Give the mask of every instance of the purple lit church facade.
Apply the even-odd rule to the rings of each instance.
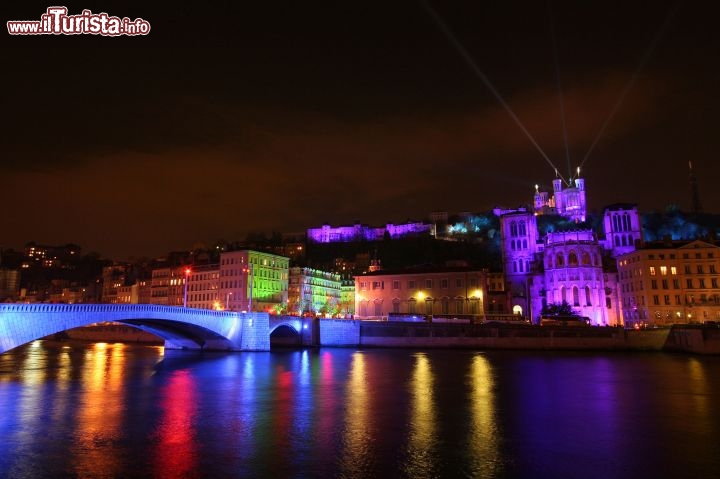
[[[494,210],[500,218],[503,264],[513,313],[526,316],[538,323],[544,306],[567,302],[577,314],[588,317],[593,325],[618,325],[623,323],[617,273],[615,267],[604,268],[604,264],[614,265],[614,258],[633,250],[641,235],[639,213],[634,205],[620,204],[607,207],[603,215],[601,238],[592,230],[580,227],[575,231],[549,232],[542,238],[537,225],[537,216],[544,214],[556,214],[580,223],[586,219],[584,180],[576,179],[574,188],[562,189],[561,179],[554,182],[554,196],[549,198],[547,193],[536,191],[533,211],[523,208],[512,210]]]

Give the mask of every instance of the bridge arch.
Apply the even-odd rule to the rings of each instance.
[[[22,304],[0,305],[0,354],[23,344],[63,331],[100,322],[113,322],[127,324],[147,331],[165,340],[165,347],[171,349],[254,350],[269,350],[269,318],[267,313],[239,313],[154,305],[114,305],[96,304],[88,305]]]

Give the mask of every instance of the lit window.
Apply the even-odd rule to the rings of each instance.
[[[672,266],[671,269],[671,273],[672,275],[676,275],[677,274],[677,270],[675,266]]]
[[[650,270],[650,275],[652,276],[656,275],[656,271],[654,266],[652,266],[648,269]]]
[[[660,269],[661,275],[665,276],[666,274],[667,276],[667,267],[665,266],[661,266]]]

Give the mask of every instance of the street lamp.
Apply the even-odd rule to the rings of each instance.
[[[228,310],[229,308],[229,297],[233,294],[232,292],[228,292],[226,295],[226,308],[224,309]]]
[[[247,284],[249,285],[248,307],[248,311],[252,313],[252,308],[253,286],[253,266],[252,264],[248,264],[247,268],[244,268],[244,272],[249,274],[249,279]]]
[[[183,307],[187,307],[187,302],[188,282],[189,274],[191,273],[191,269],[188,267],[189,268],[185,268],[184,273],[185,273],[184,288],[184,292]]]

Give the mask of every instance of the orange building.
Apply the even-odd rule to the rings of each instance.
[[[480,320],[485,316],[485,300],[487,296],[488,271],[461,267],[449,267],[447,268],[419,268],[393,271],[381,270],[355,276],[356,299],[355,304],[356,317],[360,319],[387,319],[390,315],[399,314],[467,317]]]
[[[695,240],[693,241],[670,241],[645,244],[643,248],[618,257],[617,261],[623,317],[627,326],[638,325],[665,325],[679,323],[691,323],[720,320],[720,247],[705,241]]]

